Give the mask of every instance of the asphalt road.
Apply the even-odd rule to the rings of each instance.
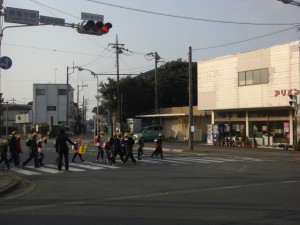
[[[266,150],[253,150],[214,148],[202,145],[201,149],[193,152],[165,152],[165,160],[155,159],[150,159],[150,151],[145,151],[144,159],[135,164],[129,161],[126,165],[122,165],[119,160],[114,167],[109,167],[101,162],[95,161],[97,151],[94,147],[90,147],[84,156],[85,162],[70,165],[75,170],[68,172],[56,172],[54,160],[56,156],[54,149],[49,149],[46,156],[46,165],[43,171],[32,168],[18,169],[10,172],[21,176],[24,180],[23,185],[16,191],[5,196],[0,199],[0,212],[1,224],[27,225],[38,224],[59,224],[85,225],[94,224],[117,225],[200,225],[234,225],[238,224],[245,225],[299,225],[300,219],[300,174],[300,154],[293,152]],[[35,174],[27,175],[24,171],[30,172]],[[73,154],[71,150],[70,159]]]

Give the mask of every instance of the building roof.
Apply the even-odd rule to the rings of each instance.
[[[5,102],[4,104],[3,102],[1,105],[2,111],[3,109],[4,111],[8,105],[8,110],[25,110],[27,111],[32,109],[33,108],[29,105],[25,104],[9,104],[6,106]]]

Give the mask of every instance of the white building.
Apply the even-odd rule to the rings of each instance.
[[[18,131],[18,133],[22,134],[26,134],[30,128],[31,126],[31,107],[30,105],[22,104],[7,104],[3,103],[5,104],[1,104],[1,135],[10,135],[12,131]]]
[[[66,126],[70,126],[73,122],[73,106],[74,102],[73,95],[74,90],[70,84],[69,87],[69,91],[67,91],[67,84],[33,84],[33,104],[32,108],[33,114],[33,123],[37,125],[38,124],[49,124],[50,128],[54,125]]]
[[[198,110],[207,110],[211,111],[211,124],[225,125],[232,132],[238,131],[245,127],[249,137],[254,129],[257,133],[260,144],[269,145],[280,143],[288,143],[293,144],[293,114],[289,102],[289,94],[293,94],[299,92],[300,74],[299,40],[293,42],[287,43],[244,53],[240,53],[198,62]]]

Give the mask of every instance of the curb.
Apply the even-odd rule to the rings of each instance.
[[[21,184],[22,180],[20,177],[11,174],[1,173],[0,171],[0,177],[2,185],[3,183],[2,187],[0,184],[0,196],[1,196],[8,193],[13,191]],[[4,179],[4,183],[3,181]]]

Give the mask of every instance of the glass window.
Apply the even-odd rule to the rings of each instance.
[[[56,111],[56,106],[47,106],[47,111]]]
[[[253,84],[260,84],[261,82],[261,75],[260,71],[262,70],[254,70],[253,73]]]
[[[58,89],[58,95],[66,95],[66,89]]]
[[[247,71],[238,72],[238,85],[241,86],[259,84],[264,84],[269,82],[269,77],[268,68],[262,68],[264,69],[260,69]]]
[[[45,95],[45,89],[36,89],[36,95]]]
[[[246,85],[250,85],[254,82],[251,81],[253,81],[252,77],[253,71],[247,71],[246,74]]]
[[[238,85],[240,86],[244,86],[245,84],[245,72],[239,72],[238,75]]]

